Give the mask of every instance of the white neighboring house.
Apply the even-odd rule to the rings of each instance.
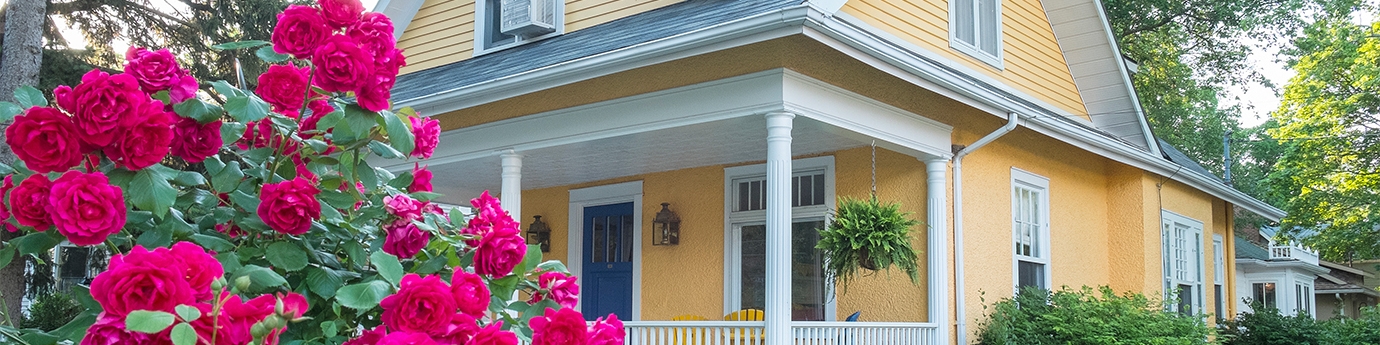
[[[1276,307],[1282,314],[1289,315],[1304,313],[1316,317],[1315,280],[1321,275],[1328,274],[1330,270],[1319,265],[1318,252],[1293,242],[1281,242],[1274,239],[1277,229],[1264,227],[1259,231],[1266,243],[1255,243],[1240,236],[1236,237],[1237,295],[1242,297],[1237,303],[1241,312],[1252,312],[1248,302],[1259,301],[1266,305]]]

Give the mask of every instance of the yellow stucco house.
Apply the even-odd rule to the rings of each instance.
[[[1234,206],[1277,219],[1283,212],[1232,189],[1209,174],[1185,167],[1186,159],[1150,134],[1127,74],[1132,66],[1120,56],[1097,0],[382,0],[376,10],[390,14],[409,63],[394,90],[395,107],[409,106],[442,122],[444,143],[428,161],[437,190],[459,205],[486,189],[497,192],[507,208],[526,225],[538,216],[553,229],[548,258],[562,259],[582,280],[581,310],[590,316],[615,313],[626,322],[630,344],[765,342],[771,344],[820,343],[969,344],[981,313],[980,297],[992,302],[1024,285],[1047,287],[1095,285],[1182,298],[1193,313],[1235,314],[1235,294],[1232,224]],[[822,278],[813,229],[825,223],[838,196],[866,197],[872,187],[873,143],[879,199],[898,202],[924,223],[913,233],[923,270],[919,286],[898,272],[877,274],[857,281],[844,293]],[[677,245],[654,245],[651,225],[663,202],[681,218]],[[722,321],[747,308],[765,311],[762,320]]]

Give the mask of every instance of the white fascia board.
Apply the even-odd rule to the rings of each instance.
[[[409,25],[425,2],[425,0],[379,0],[376,4],[372,11],[382,13],[388,16],[394,27],[394,31],[393,35],[395,40],[399,40],[402,36]]]
[[[845,4],[848,0],[807,0],[806,4],[818,11],[826,15],[831,16],[838,14],[838,12]]]

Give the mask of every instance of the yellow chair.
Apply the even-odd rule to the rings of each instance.
[[[742,329],[731,330],[728,334],[731,342],[737,344],[761,344],[763,335],[760,329],[756,330],[749,328],[740,328]],[[729,314],[724,317],[724,321],[764,321],[764,311],[755,309],[744,309]]]
[[[703,344],[707,342],[698,339],[703,336],[705,330],[696,331],[696,328],[676,328],[672,330],[673,336],[673,344],[692,345]],[[674,317],[670,320],[675,321],[710,321],[707,317],[696,315],[687,314]]]

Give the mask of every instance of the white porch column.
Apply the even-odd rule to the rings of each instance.
[[[949,160],[936,158],[926,160],[927,194],[927,203],[928,249],[927,265],[928,277],[928,319],[938,327],[936,344],[950,344],[950,339],[948,294],[949,272],[948,258],[946,251],[948,243],[946,235],[948,231],[946,209],[949,207],[946,200],[947,192],[946,174]]]
[[[791,328],[791,223],[792,219],[790,198],[791,194],[792,157],[791,152],[792,131],[794,114],[787,112],[772,112],[765,115],[767,123],[766,230],[766,295],[764,315],[766,344],[785,345],[794,343]]]
[[[524,220],[521,217],[521,178],[522,160],[523,156],[510,149],[506,150],[500,151],[501,169],[501,185],[500,196],[501,206],[512,216],[514,220],[520,223]]]

